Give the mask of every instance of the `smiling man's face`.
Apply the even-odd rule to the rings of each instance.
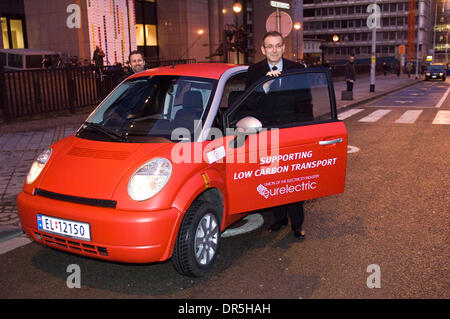
[[[145,66],[144,60],[141,54],[134,54],[130,56],[130,61],[129,61],[131,69],[132,69],[134,73],[136,73],[144,70]]]
[[[279,63],[281,61],[283,54],[285,50],[285,45],[281,36],[267,36],[264,40],[264,44],[261,48],[262,52],[266,57],[268,61],[271,65],[275,65]]]

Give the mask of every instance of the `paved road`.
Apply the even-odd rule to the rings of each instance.
[[[449,225],[448,221],[449,203],[449,186],[448,171],[450,154],[449,125],[435,122],[439,112],[450,111],[450,97],[438,108],[424,108],[415,121],[397,122],[410,108],[397,106],[374,121],[360,121],[374,112],[387,109],[376,105],[383,100],[341,111],[349,133],[349,144],[360,150],[349,155],[345,193],[307,202],[305,227],[308,238],[303,242],[297,242],[287,228],[276,234],[265,232],[272,219],[272,214],[263,213],[264,225],[251,232],[223,239],[215,270],[206,278],[192,279],[177,275],[169,262],[147,265],[128,265],[103,262],[67,254],[32,243],[0,255],[1,298],[256,298],[449,298],[448,288],[449,268],[448,259]],[[68,289],[66,283],[69,274],[66,270],[70,264],[80,265],[81,273],[81,289]],[[376,266],[381,272],[381,288],[368,289],[367,280]],[[425,88],[429,83],[420,83],[418,88]],[[357,109],[353,114],[345,113]]]

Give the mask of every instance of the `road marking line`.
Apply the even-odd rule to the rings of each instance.
[[[347,152],[348,154],[353,153],[355,153],[359,151],[360,149],[358,147],[354,146],[348,145],[348,149]]]
[[[343,113],[338,114],[338,118],[339,120],[343,120],[360,112],[364,110],[365,109],[350,109],[350,110],[342,112]]]
[[[436,106],[436,108],[440,108],[444,102],[448,95],[450,91],[450,85],[449,87],[445,93],[442,97],[441,99]]]
[[[359,120],[359,122],[376,122],[387,114],[391,112],[393,110],[386,110],[382,109],[384,110],[377,110],[373,112],[367,116]]]
[[[446,110],[440,110],[442,111],[438,111],[438,112],[432,123],[433,124],[445,124],[449,125],[450,123],[450,111]]]
[[[22,235],[22,236],[11,239],[0,243],[0,255],[30,243],[32,242],[26,235]]]
[[[378,105],[374,104],[376,105],[366,105],[366,107],[379,108],[386,108],[395,109],[410,108],[415,108],[413,109],[421,108],[419,109],[430,108],[434,109],[437,107],[433,105]]]
[[[395,121],[395,123],[414,124],[417,119],[423,111],[421,110],[409,110],[405,112],[404,112],[400,118]]]

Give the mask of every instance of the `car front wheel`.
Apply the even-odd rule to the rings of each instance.
[[[216,257],[220,241],[220,224],[217,209],[214,205],[206,201],[196,200],[187,211],[182,222],[177,238],[172,257],[172,263],[175,269],[181,274],[194,277],[200,277],[206,274],[211,267]]]

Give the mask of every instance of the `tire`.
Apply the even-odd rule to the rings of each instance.
[[[184,275],[192,277],[200,277],[205,275],[211,268],[216,258],[220,242],[220,220],[217,208],[211,203],[206,201],[196,200],[187,211],[180,227],[172,256],[172,263],[176,271]]]

